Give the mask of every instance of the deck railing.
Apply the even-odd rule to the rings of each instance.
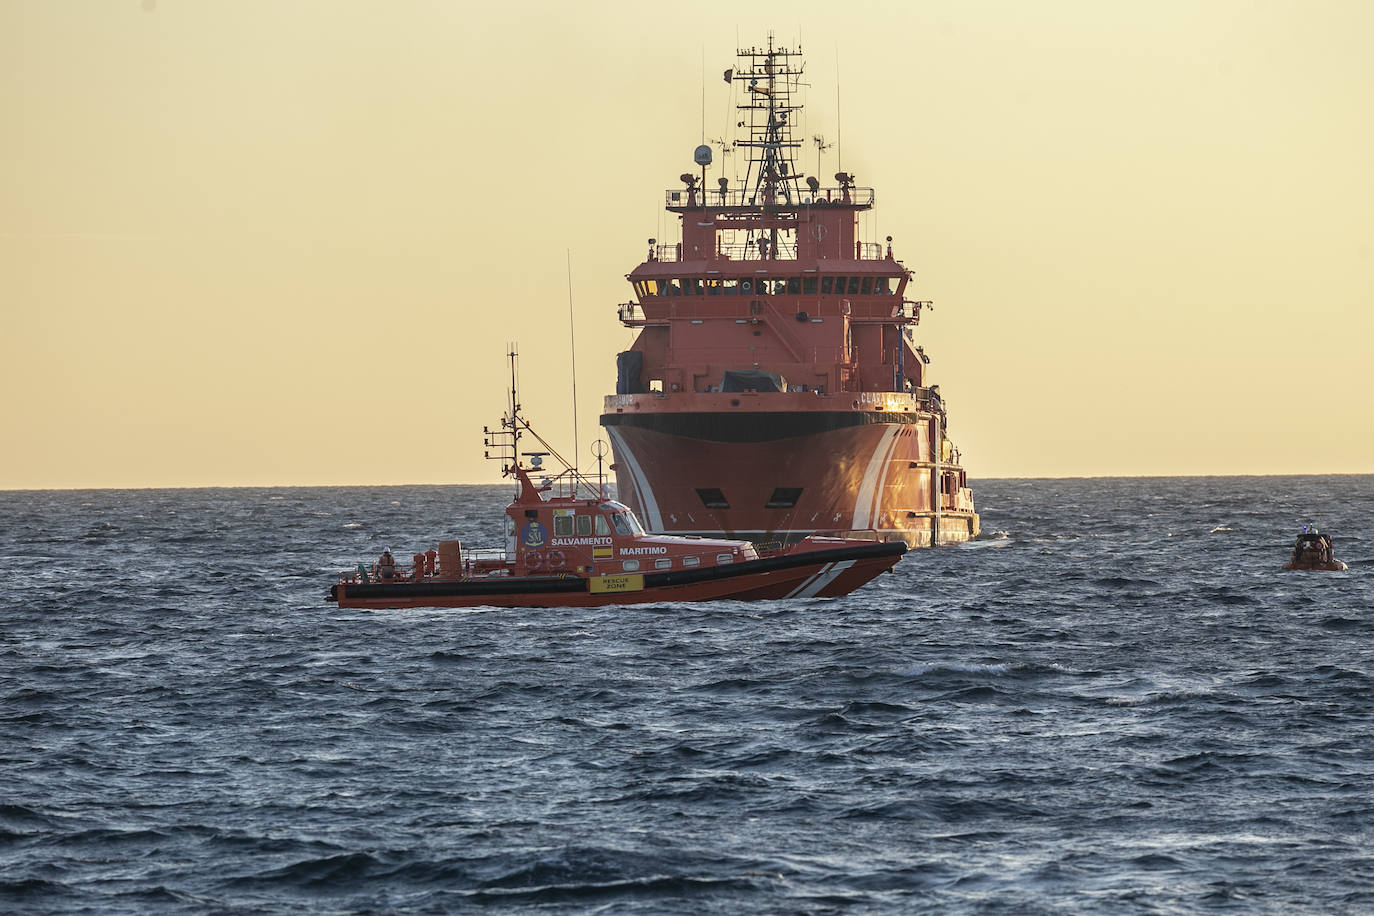
[[[723,243],[717,246],[717,251],[707,259],[712,260],[746,261],[764,264],[774,263],[785,265],[796,258],[795,246],[782,240],[779,245],[780,251],[766,253],[759,248],[757,242],[745,242]],[[685,260],[680,243],[656,245],[652,252],[654,260],[665,262],[677,262]],[[884,248],[880,243],[855,242],[855,260],[880,260],[886,257]]]
[[[665,190],[665,205],[670,208],[696,207],[725,208],[756,208],[768,205],[788,209],[807,207],[849,206],[872,207],[876,198],[873,187],[821,188],[813,195],[809,189],[799,192],[794,190],[789,194],[778,192],[773,201],[762,200],[756,191],[739,188],[722,191],[717,188],[698,189],[692,192],[684,188]]]

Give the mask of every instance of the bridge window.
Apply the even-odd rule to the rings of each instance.
[[[848,289],[847,291],[849,295],[855,295],[859,294],[860,282],[860,277],[850,277],[848,280]],[[837,283],[837,292],[838,290],[838,281]]]
[[[720,488],[697,488],[696,491],[704,506],[709,509],[730,509],[729,504]]]
[[[891,293],[890,283],[892,278],[884,277],[880,277],[875,279],[874,293],[886,295]]]
[[[595,518],[595,534],[598,536],[609,536],[611,532],[610,525],[605,516],[597,515]]]
[[[802,293],[808,295],[814,295],[817,291],[817,278],[813,276],[802,278]]]
[[[570,514],[555,514],[554,519],[554,536],[572,536],[574,527],[574,517]]]
[[[838,292],[842,294],[844,290],[844,286],[845,282],[843,277],[838,278],[827,276],[822,278],[821,291],[823,295],[831,294],[835,289],[835,284],[837,279],[839,280]]]
[[[581,536],[590,536],[592,533],[592,516],[588,515],[577,515],[576,522],[577,534]]]
[[[789,488],[779,487],[774,490],[765,505],[766,508],[773,509],[783,508],[788,509],[795,507],[802,492],[802,488]]]
[[[787,279],[787,292],[792,295],[797,295],[801,294],[802,286],[802,282],[800,277],[793,277]]]
[[[873,291],[873,278],[869,277],[864,277],[862,280],[860,295],[870,295]]]

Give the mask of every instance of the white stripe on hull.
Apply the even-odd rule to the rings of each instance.
[[[873,453],[860,486],[854,506],[851,526],[852,530],[860,530],[869,528],[873,522],[877,503],[882,494],[880,484],[885,478],[890,456],[895,447],[895,439],[901,427],[893,425],[884,434]]]
[[[639,497],[644,516],[642,520],[650,532],[660,532],[664,530],[662,516],[651,488],[635,456],[626,443],[619,430],[614,427],[606,427],[607,432],[612,438],[618,454],[625,460],[633,483]]]
[[[785,597],[792,598],[809,598],[814,597],[846,570],[853,566],[856,561],[851,559],[828,564],[811,576]]]

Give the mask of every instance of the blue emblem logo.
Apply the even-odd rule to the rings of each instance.
[[[548,529],[536,520],[527,523],[521,530],[521,539],[526,548],[533,549],[543,548],[548,540]]]

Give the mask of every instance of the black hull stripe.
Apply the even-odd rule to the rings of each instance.
[[[506,577],[468,581],[449,581],[405,582],[390,584],[351,584],[344,587],[349,598],[420,598],[502,596],[517,594],[539,594],[582,593],[588,590],[588,579],[576,576],[563,577]],[[645,590],[725,579],[840,561],[902,556],[907,550],[906,544],[901,541],[866,544],[755,560],[711,567],[644,573]],[[336,592],[328,600],[337,600]]]
[[[702,440],[725,442],[760,442],[799,437],[857,426],[898,424],[911,425],[927,422],[930,415],[916,413],[875,411],[809,411],[805,412],[734,412],[651,414],[604,414],[601,418],[601,425],[625,427]]]

